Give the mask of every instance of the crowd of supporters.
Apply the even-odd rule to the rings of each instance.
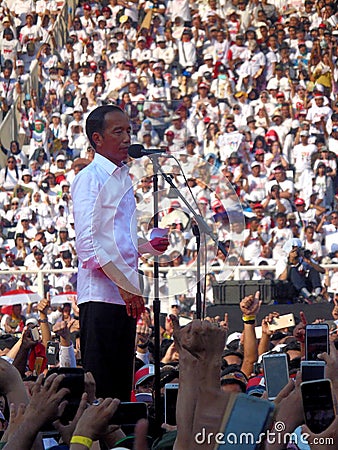
[[[338,271],[321,265],[338,263],[338,194],[337,171],[338,139],[338,16],[336,3],[331,0],[232,0],[103,1],[79,2],[75,9],[60,1],[5,0],[0,4],[0,106],[3,121],[12,107],[20,118],[17,138],[8,145],[0,134],[1,151],[7,163],[0,169],[0,199],[1,295],[14,289],[38,290],[39,277],[24,272],[77,267],[71,185],[77,173],[93,160],[95,153],[86,137],[86,117],[96,107],[110,102],[119,105],[130,116],[132,144],[140,144],[147,150],[156,148],[171,157],[158,157],[162,171],[169,174],[182,195],[204,219],[226,249],[226,255],[216,249],[209,237],[203,237],[207,249],[204,292],[208,304],[214,303],[213,283],[226,281],[269,280],[291,281],[294,297],[310,303],[330,300],[334,294],[331,355],[323,355],[327,365],[326,376],[333,382],[333,391],[337,396],[337,305]],[[194,322],[190,327],[201,327],[193,339],[205,339],[199,349],[198,368],[187,363],[192,343],[178,328],[175,319],[161,316],[162,385],[177,380],[179,366],[183,391],[180,407],[179,434],[181,448],[194,448],[183,439],[199,430],[183,406],[202,403],[210,416],[222,417],[210,396],[218,398],[220,389],[210,368],[221,371],[222,390],[260,396],[266,391],[261,368],[254,366],[268,350],[287,353],[290,375],[295,374],[304,355],[304,316],[296,328],[273,334],[267,326],[277,314],[262,318],[262,337],[258,346],[253,333],[259,303],[252,295],[242,300],[240,311],[251,320],[243,325],[245,333],[228,336],[223,354],[216,351],[214,327]],[[0,358],[0,390],[4,397],[0,411],[0,424],[4,430],[12,418],[2,444],[8,450],[31,448],[42,423],[57,417],[65,390],[56,391],[62,378],[53,376],[42,388],[42,377],[31,387],[29,402],[15,366],[23,377],[43,371],[47,365],[45,348],[49,340],[60,341],[60,366],[74,366],[81,363],[77,299],[69,296],[63,308],[51,307],[46,298],[37,305],[19,306],[2,311],[1,352],[14,366]],[[170,247],[160,258],[160,298],[170,297],[169,312],[190,314],[195,297],[197,245],[192,229],[192,213],[177,192],[160,178],[159,212],[160,227],[169,229]],[[92,439],[107,438],[107,423],[119,403],[108,399],[85,410],[86,403],[94,403],[94,380],[87,374],[85,394],[72,430],[57,425],[61,437],[71,449],[86,448],[70,440],[72,434],[86,436],[87,449]],[[134,187],[140,237],[148,237],[153,225],[153,159],[146,157],[129,160]],[[138,323],[137,357],[139,366],[145,364],[135,376],[136,394],[149,394],[153,400],[153,320],[149,309]],[[289,433],[303,423],[298,379],[283,391],[276,420],[283,420]],[[53,274],[44,274],[44,288],[48,298],[58,292],[76,292],[76,275],[68,272]],[[152,258],[142,258],[139,265],[143,275],[144,295],[150,306],[153,295]],[[57,46],[55,30],[65,10],[68,18],[64,47]],[[28,89],[30,75],[38,63],[38,85]],[[39,328],[41,337],[39,345],[31,339],[30,328]],[[198,374],[206,373],[204,392],[200,393]],[[337,436],[337,418],[325,436]],[[106,448],[123,437],[118,430]],[[241,265],[256,265],[256,270],[237,270]],[[148,444],[137,442],[136,450],[145,450]],[[14,427],[16,418],[21,415],[21,428]],[[26,411],[17,409],[20,402],[28,404]],[[205,342],[211,342],[205,358]],[[267,449],[285,448],[266,444]]]

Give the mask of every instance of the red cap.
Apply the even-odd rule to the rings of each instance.
[[[177,206],[175,207],[180,207],[181,205],[179,201],[177,200],[173,200],[172,202],[171,200],[170,206],[172,207]]]
[[[223,208],[223,205],[221,201],[217,199],[216,199],[212,201],[211,204],[212,209],[221,208]]]
[[[265,152],[262,148],[258,148],[255,152],[255,155],[265,154]]]
[[[155,376],[154,367],[154,365],[153,364],[149,364],[142,367],[135,373],[134,380],[135,385],[138,385],[142,383],[147,379]]]
[[[256,203],[253,205],[253,209],[259,209],[257,208],[261,209],[264,209],[262,204],[260,203]]]
[[[205,197],[201,197],[198,199],[198,203],[208,204],[208,199]]]
[[[201,82],[198,86],[200,89],[200,87],[209,88],[209,85],[206,83],[205,82]]]
[[[83,9],[89,11],[91,11],[91,6],[90,5],[86,3],[85,5],[84,3]]]
[[[297,198],[294,203],[295,203],[296,206],[300,206],[305,205],[305,200],[301,198]]]

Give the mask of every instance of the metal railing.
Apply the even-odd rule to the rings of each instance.
[[[77,273],[77,269],[73,268],[65,269],[34,270],[22,270],[8,271],[2,270],[1,273],[4,276],[8,274],[15,275],[35,275],[37,283],[37,293],[42,297],[44,297],[44,276],[54,274],[64,274]],[[234,271],[234,275],[235,279],[240,279],[240,272],[244,270],[247,271],[263,270],[274,271],[276,270],[276,266],[242,265],[244,266],[223,266],[222,268],[215,266],[212,267],[212,271],[217,273],[217,272],[229,270]],[[173,272],[177,271],[181,273],[186,269],[187,272],[193,272],[195,275],[195,270],[190,267],[185,268],[181,266],[182,267],[160,267],[159,269],[160,273],[167,273],[169,270]],[[325,264],[321,265],[324,269],[338,269],[338,264]],[[151,267],[150,267],[145,270],[149,271],[153,271]]]

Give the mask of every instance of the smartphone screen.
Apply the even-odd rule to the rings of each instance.
[[[271,354],[269,355],[264,355],[263,358],[264,376],[269,400],[274,400],[282,389],[283,389],[289,380],[289,375],[287,361],[287,354]]]
[[[31,327],[30,330],[32,339],[34,342],[38,342],[40,340],[40,336],[39,329],[36,325],[36,327]]]
[[[226,410],[223,417],[221,432],[223,443],[216,442],[220,445],[214,447],[215,450],[232,450],[235,448],[249,450],[254,450],[258,448],[257,443],[261,440],[261,435],[269,426],[273,416],[274,404],[268,401],[244,394],[238,394],[233,405],[229,402],[228,408]],[[243,437],[243,441],[239,442],[244,430],[250,430],[250,440]],[[232,438],[236,437],[238,440],[235,446],[233,439],[228,441],[226,438],[231,436]]]
[[[81,400],[82,395],[84,391],[84,370],[81,368],[74,368],[62,367],[58,369],[58,374],[64,374],[65,378],[60,382],[59,389],[63,388],[67,388],[70,392],[65,398],[68,402],[68,403],[60,419],[62,424],[67,424],[74,419]]]
[[[55,341],[48,341],[46,351],[47,363],[49,366],[53,366],[57,365],[58,361],[59,351],[59,342]]]
[[[327,379],[323,379],[325,380],[310,381],[301,384],[301,388],[303,404],[305,423],[313,433],[319,434],[328,428],[335,418],[335,412],[331,388],[331,382]]]
[[[320,324],[316,325],[306,325],[306,335],[305,342],[306,360],[313,361],[318,360],[318,354],[325,352],[329,353],[329,329],[327,324]]]
[[[134,427],[138,421],[143,418],[147,419],[148,413],[147,408],[147,404],[143,402],[121,402],[116,412],[110,421],[111,424],[119,425],[130,426]]]
[[[302,381],[304,382],[324,379],[325,366],[325,362],[323,361],[301,361],[301,367]]]
[[[176,407],[178,392],[178,387],[179,387],[178,383],[167,383],[169,384],[165,384],[165,423],[169,425],[176,425]]]

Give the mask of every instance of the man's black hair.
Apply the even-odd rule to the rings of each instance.
[[[286,214],[281,212],[280,212],[276,214],[275,219],[282,218],[286,218]]]
[[[97,108],[92,111],[89,115],[86,122],[86,133],[92,147],[96,150],[96,143],[92,140],[92,136],[94,132],[103,133],[105,129],[105,118],[106,114],[116,112],[124,113],[124,111],[119,107],[115,105],[105,105]]]

